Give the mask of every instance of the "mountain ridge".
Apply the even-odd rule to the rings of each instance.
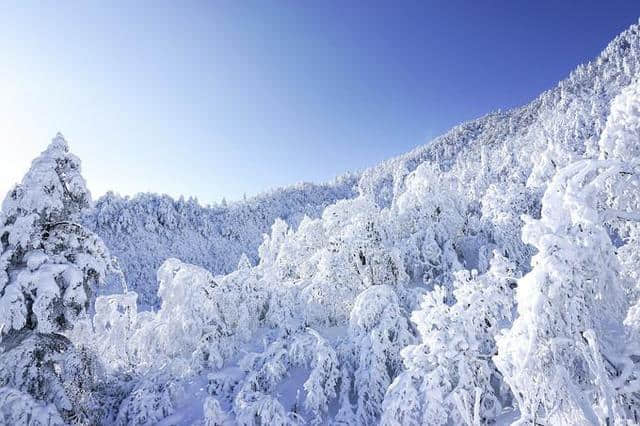
[[[32,419],[40,424],[331,424],[432,425],[523,424],[635,424],[640,416],[640,148],[640,26],[634,25],[615,39],[602,54],[523,107],[484,116],[453,128],[434,142],[328,185],[305,184],[226,206],[204,208],[195,201],[143,193],[131,199],[109,194],[92,206],[79,161],[59,134],[5,199],[0,217],[0,419],[12,424]],[[122,288],[104,288],[111,276],[121,278]]]
[[[403,190],[406,177],[422,163],[430,163],[442,172],[460,169],[462,164],[493,164],[494,170],[487,170],[483,186],[469,189],[467,196],[480,202],[490,183],[499,183],[507,179],[521,179],[522,176],[509,178],[509,168],[515,168],[526,175],[528,196],[539,201],[544,187],[544,180],[574,157],[585,154],[597,142],[607,116],[610,102],[629,83],[640,67],[640,39],[638,24],[634,24],[611,41],[599,56],[570,72],[567,77],[526,104],[506,111],[496,111],[458,125],[427,143],[358,172],[344,174],[327,183],[304,183],[275,189],[225,207],[200,206],[192,201],[182,202],[168,196],[142,193],[132,197],[121,197],[111,193],[97,199],[95,212],[86,219],[87,225],[101,236],[114,255],[119,258],[129,285],[141,294],[140,301],[153,307],[158,301],[155,295],[155,272],[165,258],[174,257],[205,267],[215,274],[231,272],[244,252],[254,264],[258,258],[258,246],[276,218],[283,219],[295,228],[303,216],[318,217],[325,207],[339,200],[352,198],[359,194],[372,196],[379,207],[386,207]],[[184,209],[199,211],[199,218],[178,233],[162,217],[174,209],[173,216],[179,216]],[[552,164],[538,164],[534,162],[546,149],[551,138],[558,149]],[[123,227],[118,224],[124,215],[140,219],[140,214],[147,217],[134,227]],[[180,240],[190,240],[195,247],[180,247]],[[554,129],[551,123],[566,122],[565,128]],[[469,185],[480,185],[477,178],[471,177]],[[148,246],[140,243],[156,240],[155,244]],[[167,241],[173,242],[173,247],[167,247]]]

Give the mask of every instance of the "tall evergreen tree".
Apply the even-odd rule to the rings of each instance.
[[[64,335],[89,309],[96,286],[100,285],[112,264],[108,251],[100,239],[81,225],[81,216],[91,204],[91,198],[80,172],[80,160],[71,153],[62,135],[58,134],[44,152],[35,160],[20,184],[10,191],[4,202],[0,222],[0,384],[29,394],[32,398],[45,404],[53,404],[65,420],[88,421],[89,416],[85,411],[85,400],[90,398],[87,388],[91,386],[92,376],[86,377],[80,382],[63,375],[95,368],[88,353],[74,350],[71,343]],[[0,413],[7,418],[11,418],[12,405],[0,400]],[[74,372],[69,371],[69,364],[79,368]]]

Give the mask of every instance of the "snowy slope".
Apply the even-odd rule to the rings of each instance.
[[[372,195],[380,207],[389,206],[394,196],[403,191],[406,177],[422,163],[432,164],[439,170],[453,174],[467,174],[466,196],[480,204],[490,185],[496,183],[503,187],[509,182],[530,180],[525,196],[531,199],[532,209],[538,203],[547,180],[554,172],[576,157],[593,153],[608,114],[611,100],[636,76],[639,65],[638,31],[635,25],[613,40],[597,59],[580,67],[554,88],[544,93],[527,105],[505,112],[493,113],[458,126],[427,144],[366,170],[359,175],[349,174],[325,185],[302,184],[278,190],[224,207],[202,207],[193,201],[176,201],[167,196],[144,194],[131,198],[108,194],[97,201],[95,212],[86,219],[87,225],[101,236],[111,251],[119,260],[130,288],[139,292],[142,305],[157,305],[155,271],[165,258],[175,257],[206,268],[215,274],[231,272],[243,252],[254,264],[257,260],[257,249],[264,234],[277,217],[296,227],[303,216],[318,217],[324,208],[338,200],[352,198],[358,193]],[[554,164],[541,162],[552,141],[557,152],[553,152]],[[469,265],[478,263],[470,258]]]
[[[95,208],[84,220],[87,226],[102,237],[113,255],[118,258],[130,289],[138,292],[140,303],[144,306],[157,306],[157,296],[156,270],[165,259],[175,257],[190,263],[202,266],[216,274],[228,273],[235,269],[242,254],[246,254],[253,263],[257,262],[257,249],[274,220],[281,218],[294,225],[305,216],[318,217],[324,208],[340,199],[354,197],[357,176],[348,174],[326,184],[317,184],[304,183],[276,190],[225,206],[203,207],[195,199],[175,200],[166,195],[139,194],[131,198],[109,193],[97,200]]]
[[[405,154],[388,160],[365,171],[359,181],[360,192],[374,194],[381,205],[388,205],[394,193],[402,190],[402,180],[420,164],[427,162],[433,164],[444,172],[474,165],[480,165],[500,159],[504,162],[505,153],[515,158],[515,164],[526,175],[531,174],[534,164],[550,142],[561,146],[564,152],[558,156],[558,168],[567,162],[565,156],[583,154],[589,150],[593,151],[605,124],[612,99],[637,76],[640,63],[640,51],[638,47],[638,28],[634,25],[614,39],[598,57],[589,63],[581,65],[555,87],[543,93],[529,104],[504,112],[496,112],[457,126],[432,141]],[[510,170],[496,170],[497,178],[503,180]]]
[[[636,424],[640,416],[640,93],[640,25],[634,25],[614,40],[597,58],[524,107],[489,115],[456,127],[425,146],[329,184],[290,187],[225,207],[201,207],[195,202],[145,194],[130,199],[108,194],[91,209],[79,162],[60,135],[34,162],[22,183],[6,196],[0,223],[0,423],[75,424],[383,425],[534,424],[585,425]],[[130,289],[94,297],[119,270],[105,246],[120,259]]]

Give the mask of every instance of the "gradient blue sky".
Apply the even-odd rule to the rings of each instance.
[[[523,1],[360,2],[350,1],[259,1],[162,2],[3,2],[0,6],[0,153],[0,192],[4,192],[24,174],[30,162],[60,130],[83,161],[83,172],[95,197],[110,189],[125,194],[147,191],[196,196],[204,203],[256,194],[266,189],[302,181],[325,181],[347,170],[360,169],[424,143],[458,123],[495,110],[524,104],[568,74],[575,66],[596,56],[614,36],[639,19],[640,1],[527,2]]]

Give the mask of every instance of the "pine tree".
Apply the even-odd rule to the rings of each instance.
[[[34,161],[21,183],[11,190],[4,201],[0,227],[0,333],[2,349],[0,353],[0,382],[30,395],[36,400],[53,403],[66,420],[88,421],[87,407],[77,399],[86,393],[80,388],[70,388],[75,381],[64,379],[66,362],[77,362],[79,354],[64,335],[89,309],[97,286],[101,284],[112,263],[107,249],[99,238],[80,224],[80,217],[90,206],[91,198],[80,172],[80,161],[70,152],[62,135],[58,134],[46,150]],[[93,377],[86,377],[85,384],[90,388]],[[93,371],[94,367],[88,363],[82,367]]]
[[[99,238],[81,225],[80,215],[90,207],[91,198],[80,172],[80,161],[69,150],[66,142],[59,133],[49,147],[35,160],[22,182],[9,193],[3,204],[3,217],[0,239],[2,243],[0,282],[3,292],[0,302],[0,328],[5,334],[13,330],[17,331],[24,328],[42,333],[57,333],[70,329],[77,318],[85,313],[91,302],[95,288],[101,283],[111,263],[107,249]]]

